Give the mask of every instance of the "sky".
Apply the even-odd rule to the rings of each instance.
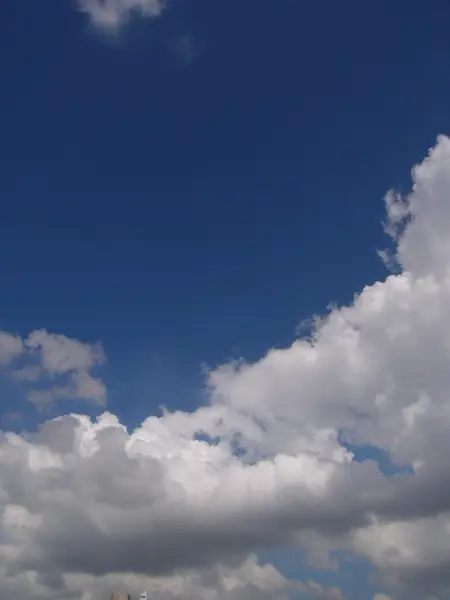
[[[443,1],[320,2],[251,0],[3,0],[0,4],[0,165],[0,277],[0,598],[7,600],[99,600],[118,590],[162,600],[442,600],[450,598],[450,484],[446,459],[450,421],[450,130],[450,5]]]

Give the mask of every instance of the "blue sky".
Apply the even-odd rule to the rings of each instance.
[[[38,327],[105,342],[115,383],[110,403],[122,413],[126,399],[120,381],[141,387],[150,404],[182,405],[196,385],[200,362],[215,363],[236,354],[254,358],[273,345],[289,342],[299,321],[324,310],[329,301],[346,301],[365,284],[385,275],[375,251],[386,244],[380,224],[383,214],[382,198],[387,188],[407,182],[410,166],[419,160],[446,123],[449,99],[447,29],[450,9],[446,3],[378,3],[369,8],[358,3],[248,2],[175,1],[162,20],[134,22],[112,43],[88,31],[85,17],[75,11],[71,2],[3,2],[0,11],[2,53],[8,57],[2,69],[1,153],[2,171],[1,267],[3,279],[0,312],[4,328],[23,332]],[[199,48],[199,56],[186,63],[175,58],[171,48],[185,35]]]
[[[364,286],[387,276],[376,251],[388,243],[382,229],[384,193],[392,186],[408,190],[412,165],[421,161],[438,134],[448,131],[450,98],[450,5],[445,1],[348,2],[173,0],[159,19],[135,18],[114,36],[95,31],[73,1],[4,0],[0,5],[0,49],[2,54],[0,116],[1,207],[0,232],[0,328],[22,335],[39,328],[92,342],[101,340],[109,358],[103,372],[109,391],[108,408],[132,427],[163,404],[172,409],[191,411],[203,400],[202,364],[214,366],[232,358],[258,359],[272,347],[290,345],[301,320],[325,311],[329,302],[348,303]],[[0,410],[4,426],[10,426],[10,413],[20,412],[30,428],[42,417],[31,409],[10,382],[4,382]],[[354,598],[367,598],[352,582],[343,585]],[[274,561],[282,569],[286,558]]]

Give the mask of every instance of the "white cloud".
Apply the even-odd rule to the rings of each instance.
[[[308,594],[312,599],[317,600],[342,600],[343,598],[341,590],[336,587],[325,587],[309,579],[304,585],[304,592]]]
[[[39,351],[41,355],[40,360],[41,365],[50,375],[62,374],[73,371],[78,372],[84,372],[90,369],[97,364],[102,364],[105,359],[104,353],[100,345],[94,345],[86,344],[74,339],[69,338],[63,335],[50,334],[44,330],[36,330],[29,335],[25,343],[28,348]]]
[[[86,13],[94,25],[101,28],[112,29],[116,29],[131,17],[134,12],[145,17],[156,17],[160,15],[167,4],[167,0],[78,0],[78,4],[81,11]]]
[[[314,582],[288,582],[270,566],[263,570],[250,555],[262,548],[286,546],[302,548],[326,564],[328,551],[345,549],[369,560],[384,575],[380,585],[396,600],[446,597],[450,592],[450,479],[446,462],[450,421],[450,140],[442,137],[428,159],[413,171],[414,187],[408,198],[387,197],[388,229],[395,238],[401,272],[364,289],[349,306],[334,309],[318,323],[312,340],[296,340],[290,348],[273,350],[257,362],[228,364],[208,372],[210,403],[191,413],[176,412],[150,417],[131,434],[108,412],[95,422],[83,416],[66,416],[46,423],[38,435],[25,437],[9,434],[0,439],[0,563],[8,596],[29,596],[32,581],[43,598],[79,597],[83,587],[86,600],[115,586],[146,587],[156,596],[217,598],[252,597],[278,598],[296,591],[317,599],[340,600],[342,593],[336,588],[325,588]],[[90,370],[104,356],[62,337],[40,332],[31,335],[25,344],[49,377],[67,376],[66,389],[94,389]],[[396,463],[414,465],[414,474],[386,478],[372,461],[357,463],[340,443],[344,435],[355,444],[372,444],[387,451]]]
[[[289,582],[270,565],[260,567],[252,556],[246,558],[251,546],[278,538],[277,526],[265,522],[270,512],[282,514],[275,503],[289,473],[289,464],[280,467],[277,474],[272,464],[244,466],[224,448],[211,446],[207,443],[172,435],[161,420],[150,418],[130,437],[114,416],[105,413],[94,425],[87,417],[65,416],[46,423],[38,434],[27,438],[8,433],[0,445],[0,559],[0,579],[4,588],[24,588],[15,597],[29,594],[26,582],[41,582],[37,597],[60,598],[82,586],[90,598],[94,598],[99,588],[115,585],[136,587],[145,585],[153,597],[197,597],[266,599],[287,597],[294,590],[319,600],[342,600],[338,588],[325,588],[313,582]],[[230,489],[239,479],[247,484],[247,491],[240,487]],[[273,507],[267,506],[258,497],[260,493]]]
[[[37,330],[30,333],[26,339],[0,331],[0,364],[9,367],[9,372],[15,380],[29,383],[27,395],[29,400],[39,405],[45,405],[59,398],[81,398],[91,400],[100,405],[105,405],[107,392],[104,384],[99,378],[92,376],[92,369],[105,363],[106,358],[102,346],[98,344],[89,344],[57,334],[51,334],[44,330]],[[13,361],[20,357],[23,364],[17,365]],[[38,385],[47,381],[47,386]]]
[[[308,590],[318,584],[295,582],[290,582],[270,565],[258,566],[255,555],[250,555],[246,560],[233,566],[217,565],[208,569],[183,571],[166,576],[149,577],[130,573],[110,574],[98,577],[77,573],[66,574],[62,580],[57,576],[44,577],[34,572],[22,572],[2,578],[0,569],[0,578],[2,582],[2,597],[18,600],[33,600],[69,598],[82,598],[82,600],[94,600],[110,597],[111,590],[129,592],[136,598],[143,590],[147,591],[148,597],[157,600],[273,600],[287,600],[290,593],[298,591],[315,600],[340,600],[340,596],[333,596],[334,589],[317,586],[320,591],[310,596]]]
[[[22,339],[18,336],[13,335],[3,331],[0,331],[0,366],[5,366],[10,364],[13,360],[21,355],[23,351],[23,344]]]
[[[43,576],[35,572],[25,571],[2,576],[0,566],[0,578],[2,582],[2,597],[20,600],[33,600],[69,598],[81,598],[85,600],[92,600],[109,597],[111,590],[121,590],[132,593],[135,598],[144,590],[155,600],[172,600],[184,598],[191,600],[268,600],[275,597],[280,600],[287,599],[292,587],[291,583],[282,576],[271,566],[258,566],[255,556],[251,556],[240,564],[231,567],[219,565],[202,571],[192,570],[173,574],[169,576],[149,577],[130,573],[124,574],[109,574],[98,577],[77,573],[66,574],[63,579],[56,575]],[[323,600],[327,600],[327,596],[322,596]]]

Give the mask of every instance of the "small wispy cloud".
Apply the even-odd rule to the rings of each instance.
[[[63,335],[49,333],[45,330],[35,330],[26,339],[0,330],[0,366],[7,369],[14,380],[24,382],[27,386],[27,398],[32,402],[38,405],[47,405],[58,398],[87,399],[99,405],[106,405],[106,388],[103,382],[92,375],[92,369],[103,364],[106,359],[102,346],[98,344],[87,344]]]
[[[78,0],[78,5],[80,10],[88,15],[91,22],[94,26],[102,29],[115,31],[123,24],[134,14],[145,17],[154,18],[160,16],[167,4],[167,0]]]
[[[18,336],[16,336],[8,332],[0,331],[0,366],[7,366],[15,358],[19,356],[23,353],[24,348],[22,339]]]
[[[183,34],[176,38],[172,43],[170,49],[173,57],[176,62],[181,65],[189,65],[202,54],[202,49],[196,39],[190,34]]]

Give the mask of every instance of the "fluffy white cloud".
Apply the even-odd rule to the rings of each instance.
[[[71,371],[82,372],[87,371],[97,364],[102,364],[105,359],[102,347],[98,344],[93,346],[67,337],[63,335],[50,334],[44,330],[38,330],[31,333],[24,344],[29,348],[39,351],[41,355],[40,359],[41,367],[53,375],[66,373]]]
[[[309,527],[321,510],[314,515],[313,501],[324,502],[323,477],[316,477],[312,484],[302,485],[315,465],[305,457],[293,458],[279,456],[274,460],[246,466],[224,446],[214,446],[170,430],[164,420],[152,417],[130,435],[114,416],[106,413],[94,424],[86,417],[66,416],[47,422],[38,433],[27,438],[8,432],[0,443],[0,566],[0,581],[16,596],[50,598],[75,595],[83,588],[87,598],[96,597],[98,590],[145,587],[154,596],[193,596],[227,598],[281,598],[295,591],[319,600],[342,600],[338,588],[326,588],[313,582],[288,582],[270,566],[259,567],[253,558],[245,558],[252,549],[286,542],[301,543],[295,536],[296,523]],[[299,516],[297,503],[304,493],[305,516]],[[290,497],[288,492],[298,493],[301,497]]]
[[[341,600],[341,591],[311,582],[288,582],[270,566],[258,566],[251,554],[267,547],[299,547],[326,562],[328,551],[343,549],[369,560],[384,575],[379,589],[386,589],[393,600],[443,598],[450,593],[450,479],[446,461],[450,415],[450,140],[442,136],[428,158],[413,171],[413,190],[406,199],[388,193],[386,229],[394,236],[399,273],[364,289],[350,305],[334,309],[317,323],[310,340],[298,339],[287,349],[274,349],[258,362],[226,364],[207,373],[210,403],[191,413],[175,412],[150,417],[131,433],[109,412],[93,423],[88,417],[69,415],[47,422],[36,436],[4,435],[0,442],[0,575],[7,597],[95,597],[116,586],[133,590],[145,587],[155,596],[216,598],[253,597],[278,598],[296,592],[316,599]],[[91,390],[90,370],[104,359],[103,353],[39,331],[25,340],[26,351],[37,353],[39,369],[54,378],[67,375],[75,389]],[[412,473],[386,477],[374,461],[356,462],[342,444],[345,438],[354,444],[371,444],[387,451],[395,463],[411,466]]]
[[[97,27],[111,29],[115,29],[121,25],[134,13],[147,17],[155,17],[160,15],[167,4],[167,0],[78,0],[79,7],[81,11],[87,13],[92,23]]]
[[[107,392],[106,387],[102,381],[92,375],[92,370],[105,362],[106,358],[101,344],[88,344],[63,335],[51,334],[44,330],[35,330],[26,339],[4,332],[0,331],[0,365],[7,367],[10,374],[18,381],[27,382],[28,386],[27,395],[29,400],[39,405],[48,404],[59,398],[75,398],[91,400],[100,405],[105,405]],[[20,359],[22,363],[18,364],[16,359]],[[42,387],[42,383],[48,384]]]

